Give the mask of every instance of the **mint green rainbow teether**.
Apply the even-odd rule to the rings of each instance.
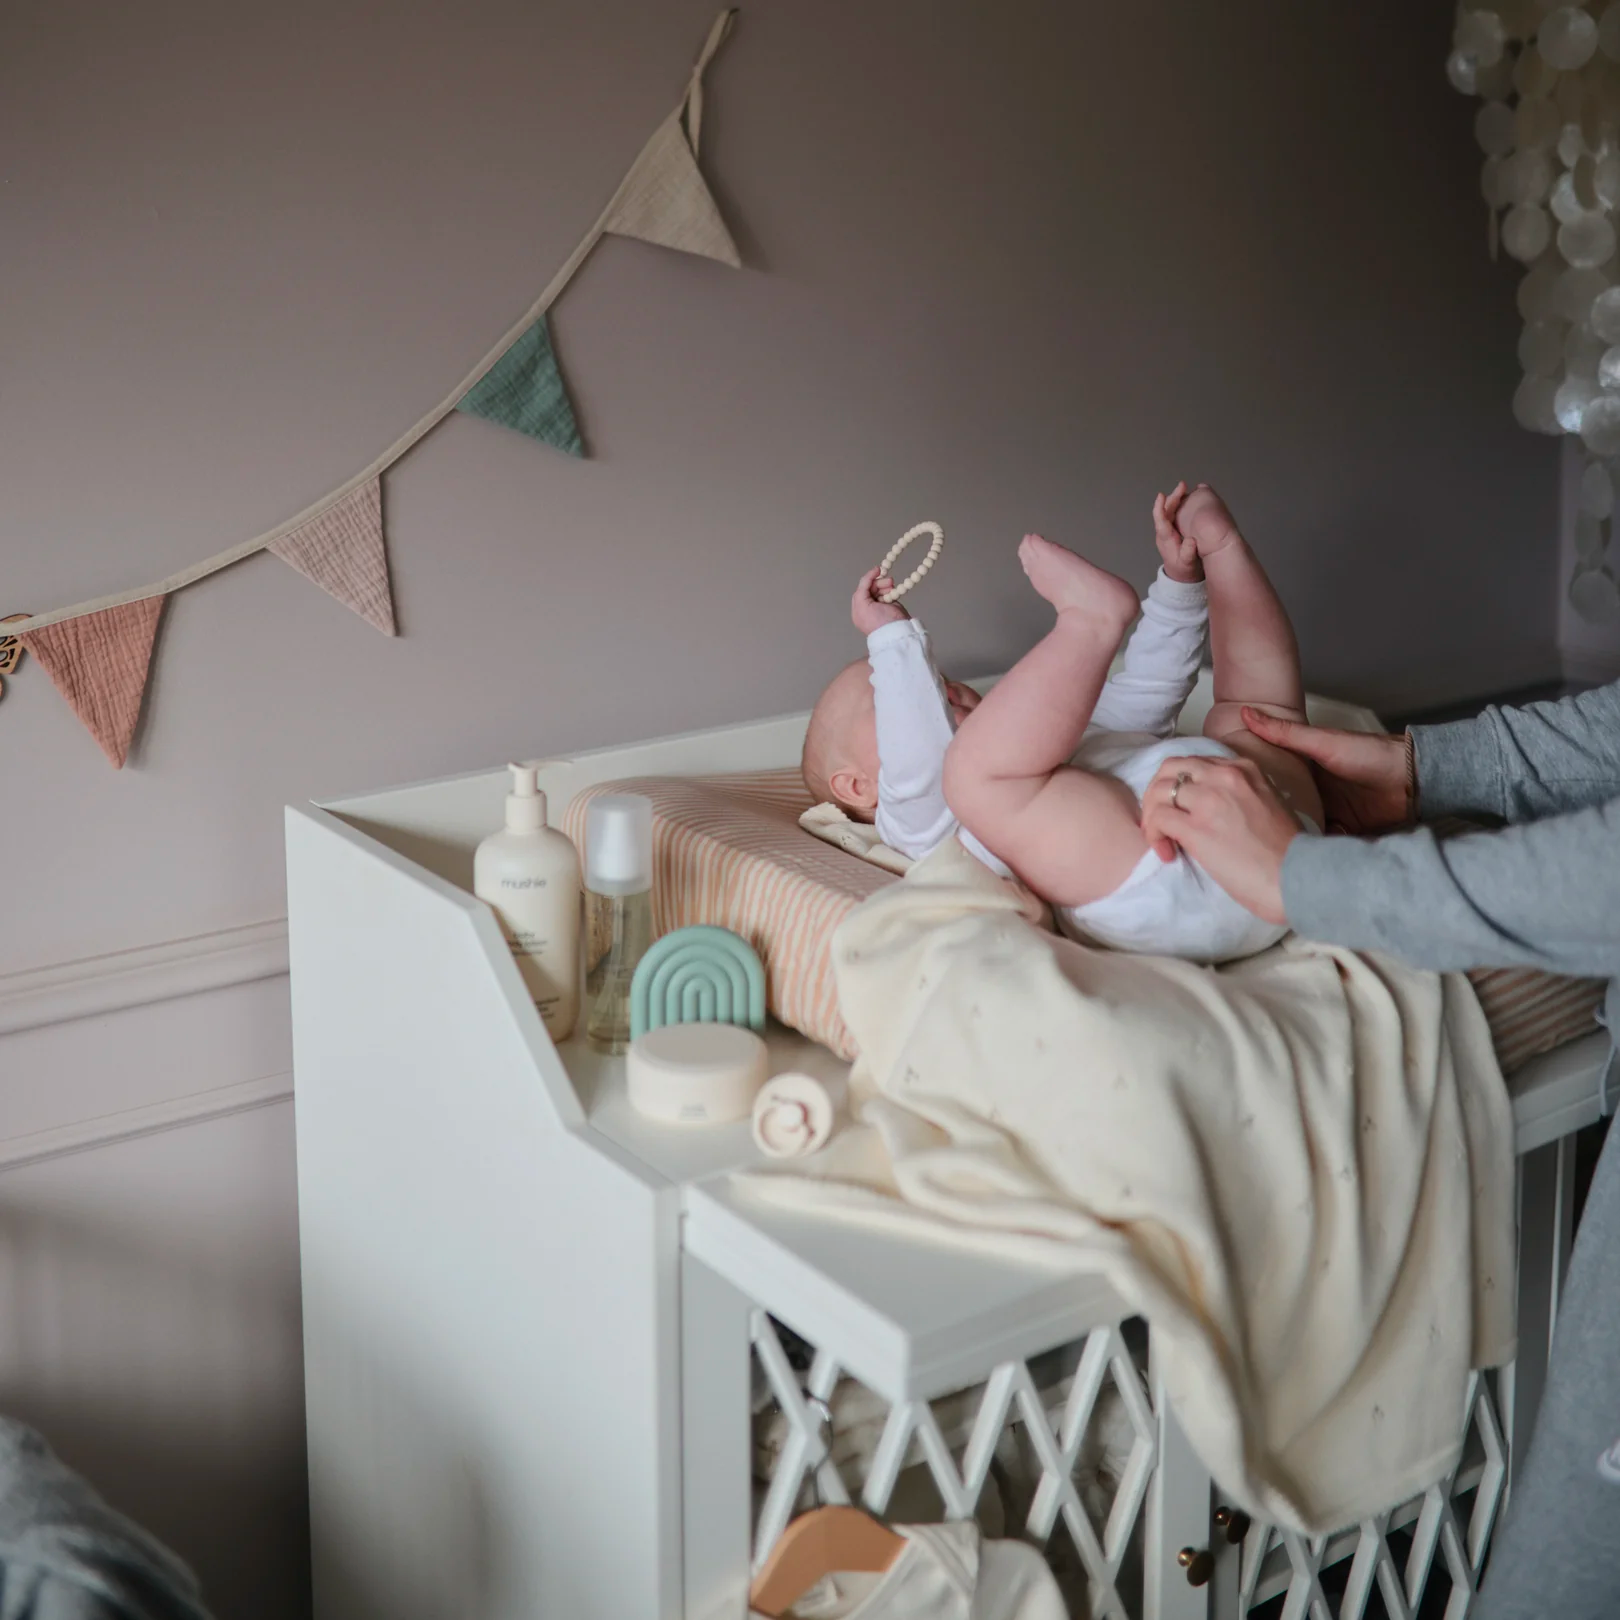
[[[765,974],[759,956],[747,942],[729,929],[708,925],[694,925],[673,931],[652,944],[636,968],[631,987],[631,1034],[633,1042],[651,1030],[674,1024],[710,1023],[731,1024],[762,1033],[766,1023]]]

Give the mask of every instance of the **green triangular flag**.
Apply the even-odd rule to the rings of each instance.
[[[577,457],[585,454],[574,415],[550,339],[544,313],[508,349],[458,403],[456,409],[511,427]]]

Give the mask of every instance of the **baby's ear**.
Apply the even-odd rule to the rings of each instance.
[[[877,803],[876,781],[854,768],[842,767],[831,774],[830,783],[835,799],[846,811],[871,813],[875,810]]]

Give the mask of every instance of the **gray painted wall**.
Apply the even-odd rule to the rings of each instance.
[[[7,911],[0,970],[278,915],[282,802],[800,707],[857,647],[845,615],[852,580],[911,521],[938,516],[951,546],[919,602],[955,670],[1004,666],[1044,625],[1011,548],[1033,526],[1146,583],[1151,494],[1180,475],[1219,482],[1276,572],[1318,688],[1377,700],[1441,698],[1546,672],[1554,660],[1555,452],[1514,427],[1512,275],[1487,261],[1468,106],[1443,80],[1447,8],[1387,0],[1345,5],[754,0],[712,73],[705,164],[750,264],[744,273],[620,240],[604,245],[555,313],[557,342],[595,458],[579,464],[488,424],[453,418],[384,484],[402,639],[390,644],[274,559],[257,558],[171,602],[132,765],[116,777],[34,665],[0,704]],[[42,609],[148,579],[271,525],[349,474],[439,395],[548,278],[678,93],[713,0],[465,0],[384,7],[340,0],[243,7],[184,0],[13,0],[0,19],[0,548],[0,610]]]

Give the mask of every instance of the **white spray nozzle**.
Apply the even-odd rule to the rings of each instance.
[[[508,768],[512,774],[512,795],[520,797],[533,797],[539,792],[538,785],[539,762],[510,762]]]
[[[645,796],[633,794],[609,794],[590,800],[587,811],[585,887],[600,894],[619,895],[644,892],[653,886],[652,805]]]

